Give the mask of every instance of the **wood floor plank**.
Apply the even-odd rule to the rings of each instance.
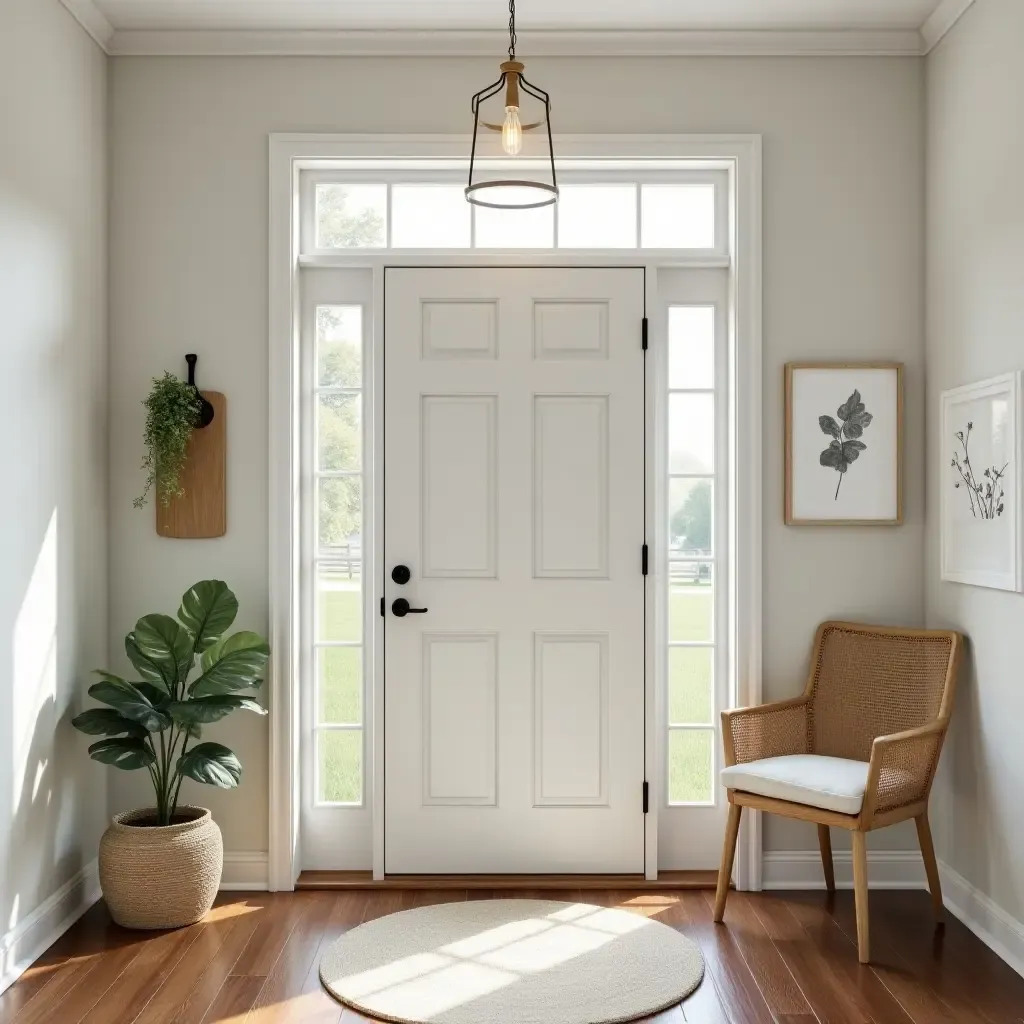
[[[455,890],[422,890],[418,891],[410,890],[403,892],[402,909],[413,909],[443,904],[453,902],[465,902],[468,898],[468,890]]]
[[[276,962],[267,977],[266,982],[250,1010],[249,1020],[269,1023],[296,1019],[290,1002],[301,996],[303,987],[335,909],[339,897],[332,893],[322,894],[311,902],[309,908],[296,923]]]
[[[680,1009],[683,1019],[690,1024],[730,1024],[710,970],[706,970],[704,978],[696,990],[685,999]],[[697,941],[697,936],[688,933],[693,930],[693,926],[676,893],[664,893],[657,896],[658,904],[653,903],[655,896],[647,897],[649,916],[675,929]]]
[[[688,922],[683,931],[699,944],[705,957],[706,970],[710,975],[727,1020],[732,1024],[773,1024],[772,1014],[745,962],[737,943],[728,928],[714,924],[712,910],[701,892],[683,892],[679,894],[679,911],[686,916]],[[687,1020],[691,1021],[690,999],[682,1004]],[[708,983],[706,977],[702,988]]]
[[[899,955],[891,944],[889,929],[879,925],[873,936],[871,969],[915,1023],[924,1022],[940,1024],[956,1021],[965,1024],[988,1024],[987,1018],[966,1005],[955,1010],[915,973],[908,962]],[[802,912],[800,908],[804,902],[815,904],[825,902],[833,919],[854,948],[856,943],[856,919],[852,897],[847,893],[839,893],[830,902],[824,895],[807,893],[792,896],[789,903],[798,917]],[[875,897],[872,913],[879,911],[884,899]]]
[[[273,1024],[340,1024],[344,1011],[342,1005],[326,992],[322,985],[319,975],[320,960],[330,944],[347,932],[361,923],[364,917],[369,895],[366,891],[338,892],[331,914],[297,998],[290,999],[273,1019]]]
[[[221,1024],[229,1021],[233,1024],[244,1020],[263,986],[265,980],[260,977],[241,975],[231,975],[225,979],[224,983],[204,1019],[209,1024]]]
[[[335,1001],[319,984],[319,962],[329,943],[359,923],[399,910],[464,899],[535,897],[610,906],[661,921],[698,941],[708,967],[703,983],[683,1004],[648,1019],[647,1024],[909,1024],[1024,1024],[1024,982],[959,922],[953,921],[936,934],[926,893],[872,892],[873,964],[857,964],[855,921],[850,893],[731,894],[724,926],[713,925],[709,893],[690,890],[466,889],[442,890],[353,890],[268,894],[222,894],[213,913],[203,923],[174,932],[144,933],[117,928],[102,906],[89,912],[0,999],[0,1024],[291,1024],[375,1024]]]
[[[88,974],[98,966],[103,954],[96,953],[86,956],[70,958],[55,969],[55,975],[50,982],[30,999],[13,1019],[18,1024],[38,1024],[45,1019],[52,1009],[60,1005],[72,990],[83,981]]]
[[[945,927],[936,930],[928,893],[918,892],[893,892],[888,900],[878,900],[877,912],[883,932],[894,951],[910,965],[915,974],[958,1014],[972,1012],[983,1015],[992,1024],[1019,1024],[1024,1018],[1024,980],[973,935],[961,922],[947,914]]]
[[[27,1011],[30,1003],[34,1008],[32,1012],[38,1017],[40,1009],[61,1000],[69,986],[73,987],[83,976],[83,959],[89,958],[91,952],[100,953],[110,945],[109,932],[113,926],[105,906],[101,901],[88,910],[73,927],[48,948],[37,961],[26,970],[17,983],[0,995],[0,1024],[9,1024]],[[50,988],[56,981],[62,986],[59,990]],[[96,961],[89,959],[89,967],[95,966]]]
[[[816,905],[788,899],[786,903],[787,909],[811,940],[811,944],[828,964],[834,983],[845,991],[874,1021],[895,1024],[911,1024],[915,1019],[901,1001],[881,980],[871,966],[860,964],[857,955],[856,915],[854,913],[852,934],[844,932],[832,915],[835,899],[825,898]],[[877,943],[871,947],[874,960]]]
[[[265,979],[274,966],[297,923],[316,901],[316,895],[308,893],[277,893],[271,894],[252,937],[232,967],[231,976],[242,976]]]
[[[868,968],[860,966],[847,948],[836,953],[836,942],[846,946],[848,942],[828,916],[823,914],[815,924],[816,931],[813,935],[798,921],[784,898],[763,894],[752,906],[817,1016],[834,1024],[913,1024],[900,1006]]]
[[[206,926],[202,922],[181,929],[158,933],[148,933],[149,937],[142,941],[139,953],[132,961],[129,970],[125,970],[107,990],[102,997],[81,1020],[81,1024],[121,1024],[135,1020]]]
[[[122,974],[142,953],[148,940],[141,932],[134,942],[114,946],[110,951],[97,953],[98,961],[92,970],[83,974],[59,1001],[47,1006],[37,1017],[41,1024],[76,1024],[84,1018],[118,980]]]
[[[777,948],[754,911],[746,894],[735,893],[727,905],[728,920],[726,924],[745,962],[773,1016],[777,1019],[813,1015],[811,1008]],[[706,891],[703,896],[713,912],[714,894]]]
[[[137,1019],[133,1024],[195,1024],[203,1018],[255,930],[263,905],[251,905],[241,900],[231,904],[222,904],[214,908],[207,926],[187,951]]]

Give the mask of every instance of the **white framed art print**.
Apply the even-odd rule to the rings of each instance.
[[[1024,552],[1022,548],[1022,448],[1024,374],[1014,372],[942,393],[940,453],[941,576],[943,580],[1018,592],[1024,589]]]
[[[791,363],[786,366],[785,444],[786,448],[785,515],[786,525],[899,525],[903,519],[902,496],[903,366],[897,363],[861,363],[855,364]]]

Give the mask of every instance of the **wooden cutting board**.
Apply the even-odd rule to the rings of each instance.
[[[203,395],[214,407],[214,418],[207,427],[195,430],[190,439],[180,480],[185,492],[184,497],[172,499],[166,507],[158,496],[156,503],[156,528],[158,535],[171,538],[196,539],[222,537],[226,532],[226,397],[222,393],[203,391]]]

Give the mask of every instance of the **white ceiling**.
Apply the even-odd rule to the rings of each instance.
[[[521,29],[574,30],[618,29],[675,30],[813,30],[920,29],[941,0],[517,0],[517,19]],[[388,30],[485,30],[503,26],[507,18],[507,0],[94,0],[115,30]]]
[[[617,54],[917,54],[927,52],[975,0],[517,0],[520,49],[524,55]],[[491,54],[507,31],[507,0],[61,0],[107,51],[116,54],[243,54],[247,53],[344,54]]]

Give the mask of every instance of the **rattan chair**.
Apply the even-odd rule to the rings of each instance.
[[[934,910],[941,921],[943,906],[939,878],[927,814],[928,799],[951,711],[963,638],[956,632],[884,628],[828,621],[818,628],[808,682],[803,696],[785,701],[722,713],[726,767],[721,771],[730,806],[714,911],[715,922],[723,921],[742,809],[746,807],[816,823],[826,885],[831,893],[835,888],[829,827],[851,831],[859,961],[869,963],[868,891],[866,833],[910,818],[915,820]]]

